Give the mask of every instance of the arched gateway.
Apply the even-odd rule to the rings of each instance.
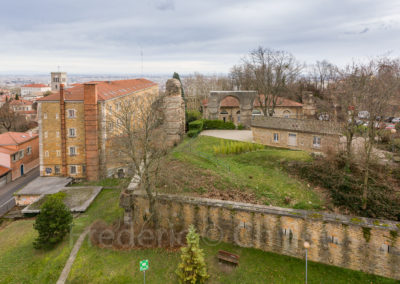
[[[257,91],[211,91],[209,96],[207,110],[208,108],[208,119],[212,119],[214,120],[218,119],[218,115],[221,101],[225,98],[229,96],[235,97],[239,101],[240,109],[240,118],[241,124],[243,124],[246,128],[250,127],[254,101],[257,96]]]

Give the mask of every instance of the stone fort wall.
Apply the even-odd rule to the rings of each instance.
[[[313,261],[371,273],[397,279],[400,279],[400,223],[388,221],[315,212],[226,201],[171,195],[159,194],[156,199],[159,210],[161,227],[165,229],[184,230],[192,223],[196,226],[201,235],[212,240],[233,243],[243,247],[251,247],[267,251],[304,259],[305,252],[303,246],[304,241],[310,242],[311,246],[308,252],[309,259]],[[148,216],[148,203],[146,193],[137,189],[125,196],[125,202],[132,204],[133,212],[125,207],[126,217],[139,226],[143,225]],[[121,203],[124,199],[122,194]]]

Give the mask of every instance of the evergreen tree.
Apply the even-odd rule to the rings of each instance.
[[[16,93],[15,100],[19,100],[19,95],[17,94]]]
[[[181,261],[176,272],[178,276],[179,283],[184,284],[199,284],[204,283],[210,277],[207,273],[206,263],[205,263],[203,250],[199,248],[199,236],[196,231],[193,225],[189,226],[189,231],[186,237],[187,242],[187,246],[181,249]]]
[[[72,215],[68,207],[62,201],[65,197],[65,192],[60,192],[55,194],[49,195],[46,197],[46,200],[41,207],[40,215],[39,213],[34,224],[34,229],[36,229],[39,234],[37,238],[34,242],[34,247],[37,249],[51,246],[61,241],[64,237],[69,231],[72,220]]]

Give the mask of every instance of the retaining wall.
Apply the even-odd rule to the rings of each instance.
[[[308,254],[310,260],[398,279],[400,279],[400,223],[389,221],[313,212],[307,211],[218,200],[159,194],[156,199],[162,228],[179,230],[186,229],[191,223],[196,226],[201,235],[213,240],[218,240],[236,244],[243,247],[251,247],[267,251],[300,258],[304,258],[303,241],[309,241],[311,245]],[[121,195],[121,206],[125,208],[125,220],[133,220],[135,225],[142,225],[149,216],[147,196],[144,191],[134,190]]]

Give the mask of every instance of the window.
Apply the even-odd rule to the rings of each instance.
[[[121,106],[120,102],[119,104],[118,102],[116,105],[116,111],[119,111]]]
[[[60,132],[58,131],[57,130],[56,135],[57,138],[60,137]]]
[[[60,174],[60,167],[61,166],[57,165],[55,167],[55,174]]]
[[[47,138],[48,138],[48,132],[46,130],[44,133],[44,137]]]
[[[82,172],[85,173],[86,173],[86,165],[82,165]]]
[[[70,168],[70,174],[76,174],[77,172],[77,166],[73,165],[71,165]]]
[[[46,119],[47,119],[47,113],[43,113],[43,118]]]
[[[113,122],[108,122],[108,130],[111,131],[112,131],[113,127]]]
[[[60,114],[56,113],[56,119],[59,119],[59,115]]]
[[[109,112],[112,112],[112,105],[109,105],[108,108]]]
[[[274,135],[273,138],[274,136],[273,141],[275,142],[279,142],[279,134],[277,133],[272,134]]]
[[[45,171],[46,175],[50,175],[52,172],[52,168],[48,167],[45,169]]]
[[[286,118],[290,118],[290,111],[286,110],[283,112],[283,117]]]
[[[18,153],[16,153],[12,155],[12,161],[14,162],[18,160]]]
[[[288,138],[288,145],[291,146],[297,146],[297,135],[294,133],[289,133]]]
[[[56,155],[57,157],[61,156],[61,151],[60,150],[56,150]]]
[[[315,147],[319,147],[317,148],[321,147],[321,137],[317,136],[313,136],[313,146]]]
[[[30,146],[28,147],[27,148],[27,155],[31,155],[32,153],[32,147]]]
[[[45,151],[45,157],[49,157],[49,152],[47,151]]]
[[[76,111],[73,109],[69,109],[68,112],[68,117],[71,118],[75,118],[76,116]]]
[[[19,153],[19,157],[21,160],[24,156],[24,150],[20,150]]]
[[[75,156],[76,154],[76,148],[74,147],[69,147],[70,155],[71,156]]]
[[[76,137],[76,132],[75,128],[69,128],[69,137]]]

